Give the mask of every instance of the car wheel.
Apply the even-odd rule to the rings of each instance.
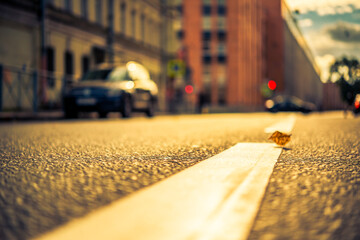
[[[150,97],[150,100],[148,104],[148,108],[147,108],[146,112],[145,112],[148,117],[152,117],[154,116],[155,108],[155,103]]]
[[[124,98],[124,100],[122,104],[122,106],[121,113],[123,118],[129,118],[131,116],[132,108],[131,100],[129,96],[127,94]]]
[[[73,119],[78,117],[78,112],[76,111],[65,110],[64,113],[65,118],[68,119]]]
[[[106,118],[108,113],[103,111],[99,111],[101,112],[98,112],[99,116],[99,118]]]

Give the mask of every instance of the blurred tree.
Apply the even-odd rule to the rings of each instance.
[[[360,65],[358,60],[354,58],[349,60],[346,56],[341,59],[337,59],[330,67],[330,72],[329,81],[335,82],[338,84],[342,100],[346,102],[347,106],[345,110],[345,117],[346,113],[348,107],[353,106],[356,94],[360,93]]]

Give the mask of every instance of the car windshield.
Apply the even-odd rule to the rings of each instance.
[[[96,70],[87,72],[82,79],[82,81],[100,80],[107,80],[108,76],[111,71],[111,69],[108,69],[104,70]]]
[[[129,80],[131,79],[128,72],[125,67],[120,67],[113,69],[97,70],[91,71],[85,74],[83,78],[82,77],[82,81],[90,81],[94,80],[111,81],[111,82],[118,81]]]
[[[108,80],[111,81],[118,81],[129,80],[131,79],[127,70],[125,67],[117,67],[112,71],[108,77]]]

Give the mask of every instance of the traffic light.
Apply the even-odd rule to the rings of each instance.
[[[190,94],[193,93],[194,89],[192,85],[187,85],[186,84],[185,89],[186,94]]]
[[[275,81],[273,80],[269,80],[268,83],[268,88],[273,91],[276,89],[277,85]]]
[[[274,96],[277,85],[275,81],[274,80],[270,80],[266,82],[263,82],[260,89],[261,93],[264,98],[270,98]]]

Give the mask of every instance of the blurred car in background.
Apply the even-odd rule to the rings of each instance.
[[[105,118],[109,112],[120,112],[124,118],[130,117],[133,111],[144,111],[148,117],[153,116],[157,101],[158,89],[156,83],[151,80],[147,69],[139,63],[131,61],[123,65],[111,67],[107,66],[95,69],[86,73],[80,81],[72,84],[64,93],[63,98],[63,109],[66,118],[76,118],[79,112],[97,112],[101,118]]]
[[[296,97],[292,96],[284,96],[280,95],[278,96],[277,96],[272,99],[267,100],[265,103],[265,107],[268,111],[272,112],[276,112],[285,111],[285,112],[292,111],[296,112],[309,113],[313,111],[316,111],[316,107],[314,103],[306,102]]]
[[[360,112],[360,94],[357,94],[355,97],[354,106],[353,113],[355,114],[359,114]]]

